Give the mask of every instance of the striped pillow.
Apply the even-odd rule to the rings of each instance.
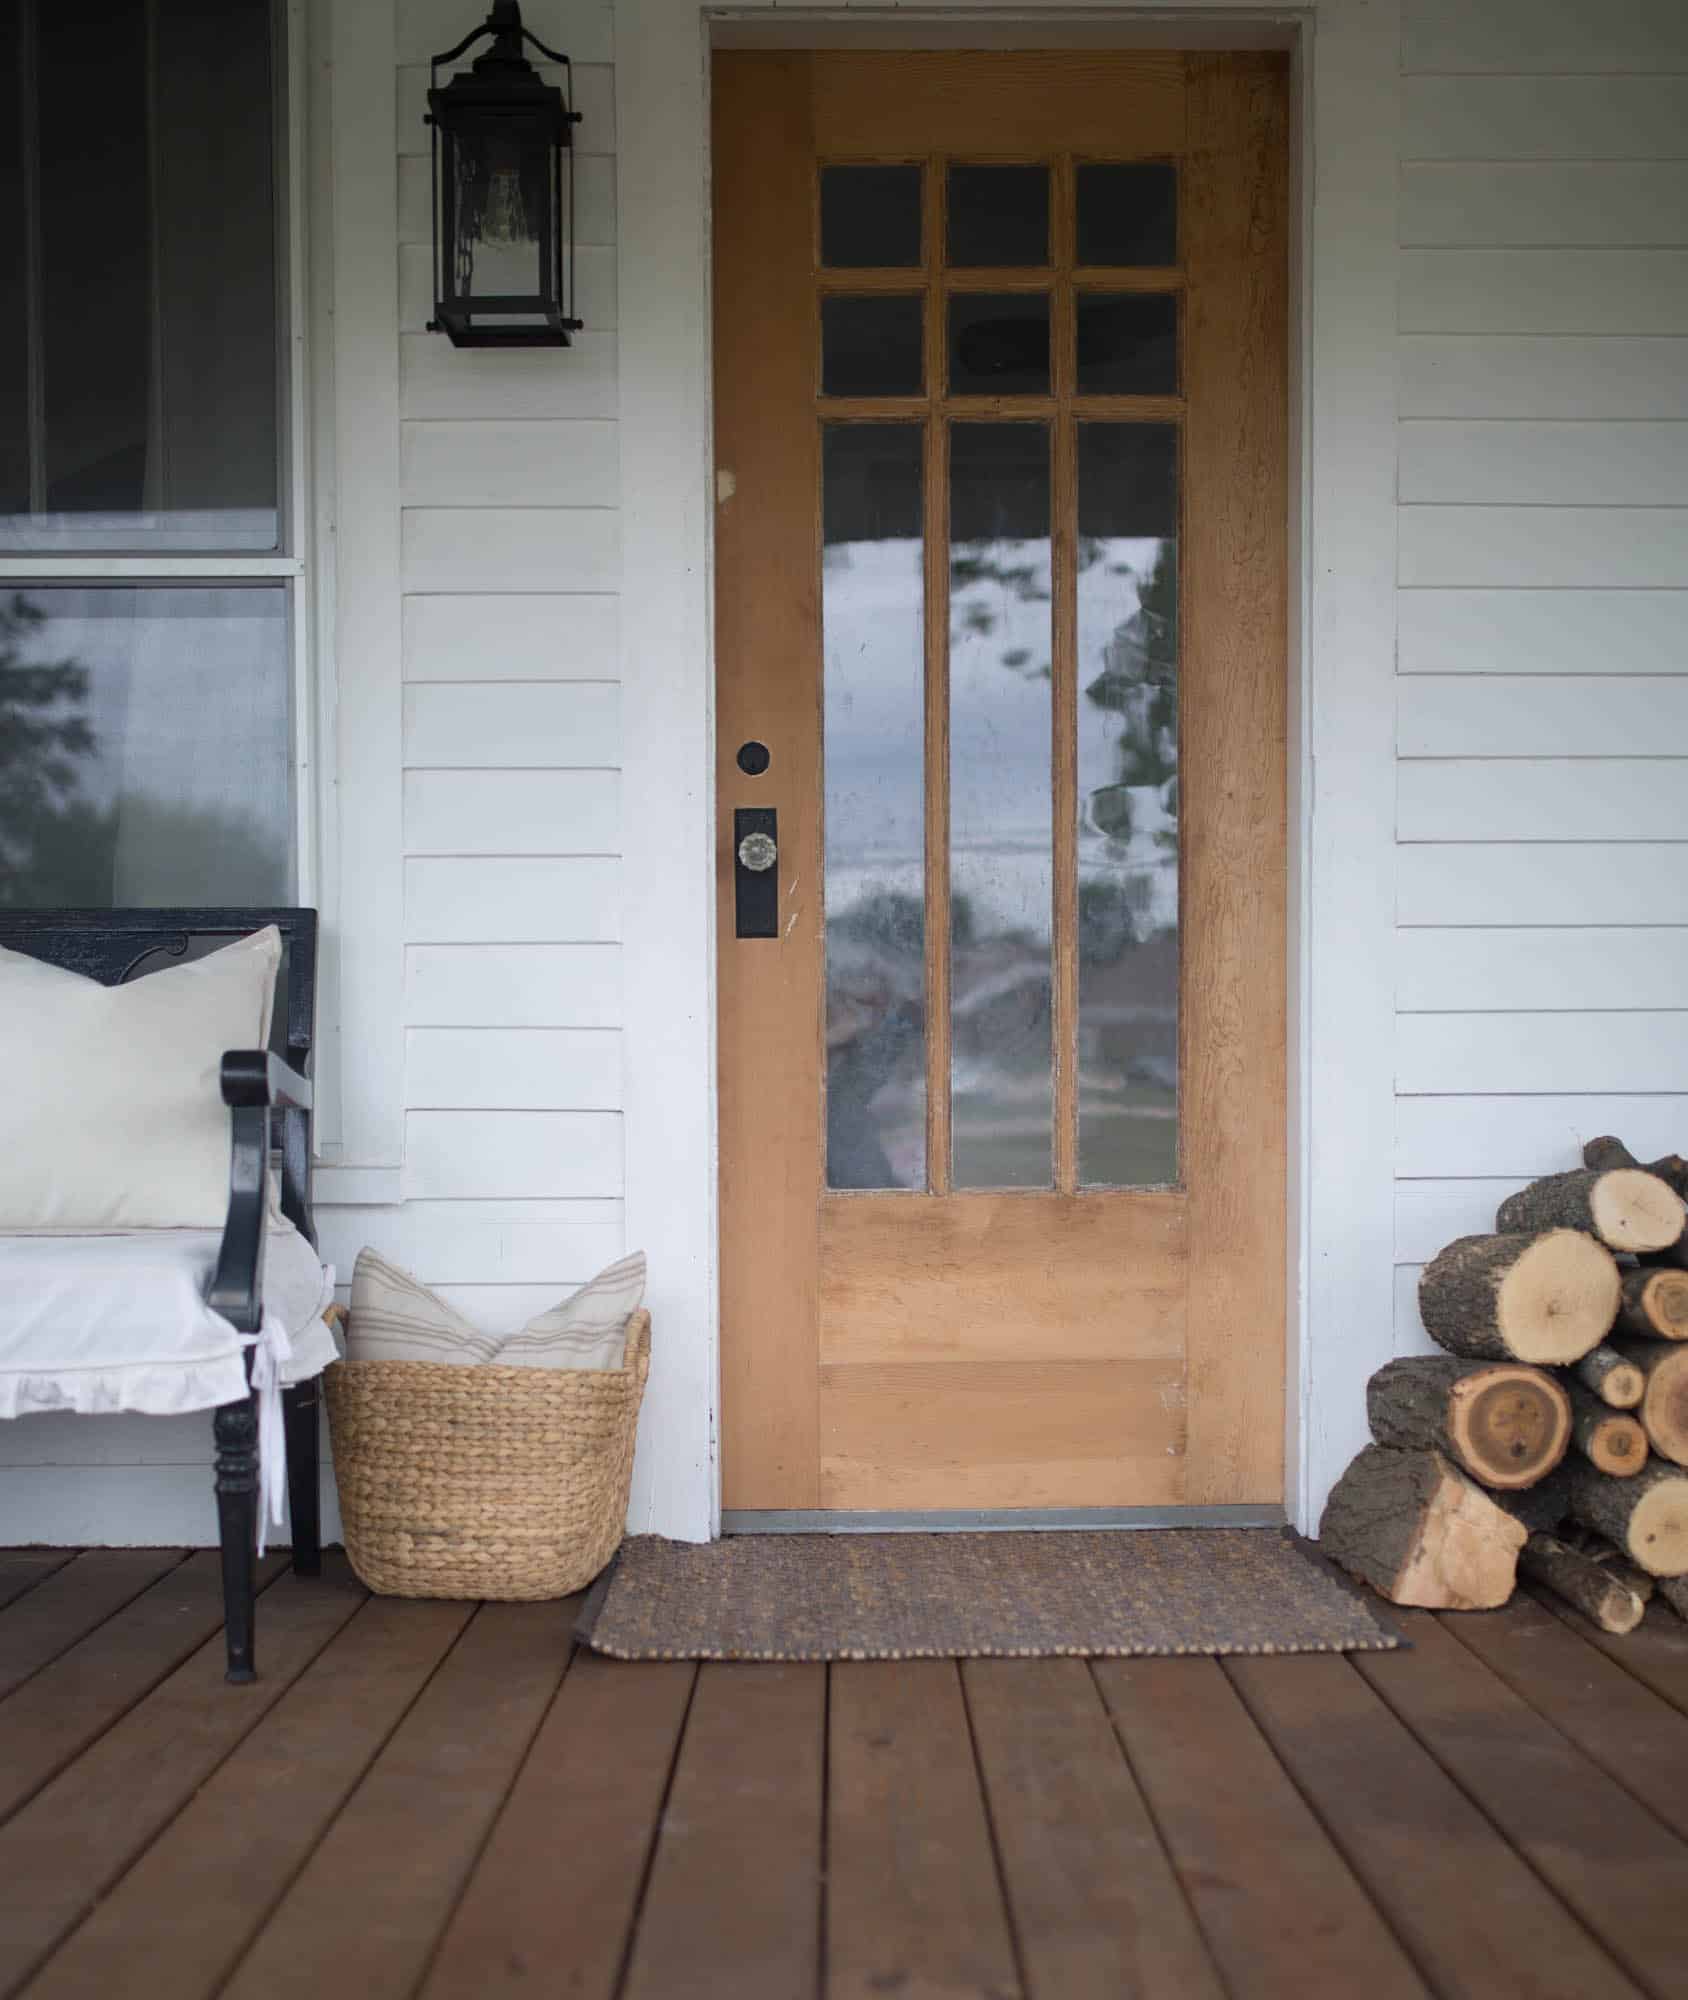
[[[367,1248],[359,1253],[354,1270],[346,1347],[348,1360],[391,1360],[608,1371],[622,1368],[627,1324],[643,1299],[646,1259],[640,1251],[610,1266],[568,1299],[501,1341],[476,1329],[434,1291]]]
[[[520,1331],[503,1340],[494,1358],[498,1365],[611,1371],[623,1367],[627,1324],[642,1302],[646,1281],[646,1256],[640,1250],[607,1267],[566,1301],[529,1321]]]

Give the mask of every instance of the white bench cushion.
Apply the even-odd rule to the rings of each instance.
[[[172,1229],[84,1236],[0,1236],[0,1418],[45,1411],[179,1413],[238,1400],[247,1390],[242,1339],[204,1300],[221,1242],[219,1229]],[[287,1334],[293,1353],[279,1368],[283,1384],[309,1379],[336,1358],[333,1336],[320,1315],[332,1298],[332,1272],[325,1272],[309,1242],[290,1224],[277,1220],[265,1244],[264,1311]]]

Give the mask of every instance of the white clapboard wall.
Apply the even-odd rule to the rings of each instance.
[[[1675,0],[1408,0],[1404,10],[1400,286],[1396,1348],[1427,1346],[1415,1303],[1418,1270],[1451,1237],[1492,1227],[1497,1202],[1531,1176],[1575,1164],[1584,1138],[1614,1129],[1645,1153],[1688,1146],[1688,65],[1688,9]]]

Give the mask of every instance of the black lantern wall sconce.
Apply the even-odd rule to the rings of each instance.
[[[579,119],[563,89],[545,82],[523,52],[526,43],[569,76],[568,58],[544,45],[522,24],[518,0],[494,0],[488,20],[431,62],[428,122],[432,128],[435,311],[428,330],[443,331],[460,347],[566,346],[583,322],[574,313],[572,136]],[[466,70],[441,87],[439,72],[485,38],[492,45]]]

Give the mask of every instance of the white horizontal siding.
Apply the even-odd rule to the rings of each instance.
[[[1688,925],[1688,842],[1559,842],[1548,844],[1533,842],[1431,842],[1400,845],[1397,855],[1397,921],[1402,925]]]
[[[612,767],[618,762],[620,742],[620,689],[613,683],[574,681],[557,683],[439,684],[407,687],[404,702],[404,754],[407,768],[524,768],[587,769]]]
[[[618,1027],[622,1016],[621,953],[616,945],[413,945],[407,948],[405,973],[406,1023],[411,1026],[527,1027]]]
[[[1401,674],[1561,674],[1666,675],[1688,672],[1688,593],[1668,590],[1418,589],[1399,596],[1398,663]]]
[[[1457,585],[1645,588],[1688,586],[1688,542],[1682,510],[1666,507],[1484,507],[1411,505],[1399,510],[1399,582],[1405,587]]]
[[[621,1117],[612,1113],[564,1111],[416,1110],[407,1113],[405,1199],[576,1198],[620,1194],[622,1185]]]
[[[598,1199],[570,1201],[540,1200],[413,1201],[386,1207],[326,1210],[317,1216],[321,1251],[349,1283],[358,1251],[366,1245],[429,1285],[544,1285],[560,1294],[579,1285],[621,1254],[622,1218],[619,1200]]]
[[[1677,161],[1546,161],[1522,163],[1487,161],[1406,164],[1401,175],[1401,242],[1407,246],[1647,246],[1682,242],[1688,209],[1688,166]]]
[[[1456,1178],[1398,1182],[1395,1205],[1395,1262],[1420,1266],[1434,1258],[1448,1243],[1467,1235],[1492,1233],[1499,1204],[1526,1183],[1517,1177],[1484,1179]]]
[[[1475,1097],[1487,1094],[1668,1092],[1688,1091],[1688,1040],[1680,1011],[1668,1003],[1650,1009],[1474,1011],[1399,1014],[1396,1024],[1396,1088],[1404,1096]],[[1544,1172],[1575,1166],[1576,1159],[1543,1157],[1534,1170]],[[1674,1139],[1654,1147],[1654,1153],[1680,1149]],[[1461,1171],[1456,1160],[1442,1170]]]
[[[621,873],[619,860],[605,857],[409,857],[405,863],[406,936],[413,943],[594,943],[618,941],[620,935]]]
[[[1635,74],[1600,78],[1503,75],[1408,75],[1403,84],[1401,146],[1403,161],[1603,160],[1684,159],[1688,149],[1688,76]]]
[[[620,777],[611,771],[467,769],[463,770],[413,770],[405,774],[404,821],[406,852],[412,855],[607,855],[617,851],[620,829]]]
[[[533,594],[499,597],[464,594],[432,594],[405,600],[403,630],[405,678],[411,682],[476,681],[615,680],[619,665],[619,598],[612,594]]]
[[[1581,1148],[1591,1137],[1619,1133],[1640,1157],[1650,1158],[1675,1149],[1688,1124],[1688,1078],[1679,1075],[1674,1084],[1655,1091],[1556,1093],[1540,1082],[1516,1094],[1488,1095],[1478,1093],[1402,1097],[1396,1107],[1396,1165],[1401,1179],[1514,1178],[1521,1181],[1580,1165]],[[1552,1017],[1566,1023],[1575,1017]]]
[[[1399,257],[1398,324],[1403,333],[1563,335],[1671,335],[1688,333],[1688,252],[1676,249],[1590,248],[1568,249],[1406,248]]]
[[[1560,74],[1574,75],[1587,86],[1610,73],[1688,72],[1688,13],[1679,0],[1492,0],[1408,0],[1403,9],[1403,67],[1410,72]]]
[[[1547,419],[1573,410],[1581,421],[1688,418],[1688,339],[1657,334],[1643,337],[1500,333],[1414,333],[1400,339],[1400,414],[1405,418]]]
[[[1425,1331],[1419,1309],[1417,1291],[1422,1267],[1404,1264],[1396,1269],[1394,1288],[1394,1351],[1397,1356],[1436,1354],[1442,1351]]]
[[[619,515],[611,508],[444,507],[406,510],[402,517],[402,573],[405,592],[489,593],[603,591],[613,587],[619,575]]]
[[[1402,757],[1490,757],[1688,755],[1688,675],[1514,675],[1423,675],[1399,681],[1398,750]]]
[[[1688,422],[1604,422],[1585,419],[1577,422],[1463,421],[1409,421],[1400,433],[1399,496],[1403,502],[1545,505],[1688,506]]]
[[[622,1100],[620,1035],[612,1030],[409,1029],[406,1037],[406,1102],[414,1109],[509,1109],[620,1110]]]
[[[408,507],[606,507],[618,499],[619,465],[616,425],[604,420],[548,423],[415,421],[402,426],[402,498]]]
[[[439,334],[405,333],[398,337],[401,416],[405,419],[546,420],[613,418],[616,413],[616,346],[613,334],[583,332],[576,335],[564,361],[555,350],[457,350]]]
[[[1406,928],[1397,933],[1397,1005],[1401,1010],[1467,1014],[1508,1010],[1530,1012],[1615,1009],[1672,1010],[1688,992],[1688,929],[1673,926],[1633,927],[1519,926],[1504,928]],[[1551,869],[1551,855],[1542,855],[1542,868]]]
[[[1397,833],[1408,841],[1671,841],[1688,839],[1688,782],[1680,759],[1669,757],[1418,760],[1398,766]],[[1543,854],[1542,865],[1551,869],[1553,855]]]

